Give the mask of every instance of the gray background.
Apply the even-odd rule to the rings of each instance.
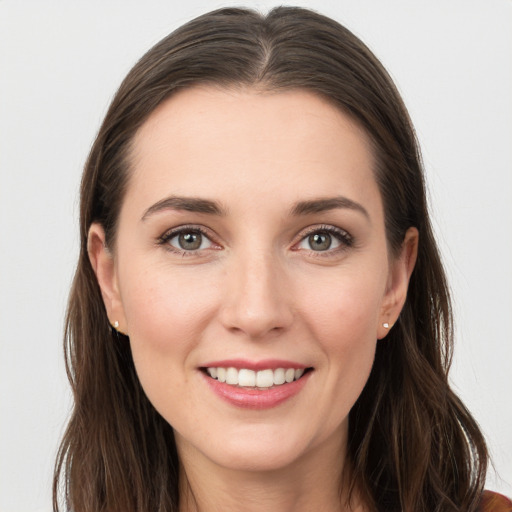
[[[49,511],[52,465],[71,403],[62,360],[61,335],[66,300],[77,254],[77,194],[82,164],[115,89],[138,57],[168,32],[195,16],[217,7],[242,4],[265,10],[276,1],[217,2],[200,0],[178,1],[44,1],[0,0],[0,511]],[[451,381],[486,432],[499,476],[490,471],[488,487],[512,496],[512,346],[510,332],[512,307],[512,4],[510,0],[390,1],[346,0],[289,2],[313,8],[346,24],[374,50],[397,82],[413,118],[423,150],[435,226],[453,289],[457,327],[457,344]]]

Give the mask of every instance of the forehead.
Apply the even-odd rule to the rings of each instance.
[[[189,138],[192,142],[196,138],[202,138],[203,143],[216,142],[226,136],[240,135],[235,142],[239,145],[242,135],[253,147],[265,142],[289,142],[292,137],[298,141],[301,137],[310,139],[314,132],[318,132],[314,142],[329,142],[334,139],[338,142],[341,131],[344,138],[359,139],[371,153],[367,135],[357,122],[325,99],[309,91],[300,89],[281,92],[268,92],[250,88],[232,88],[228,89],[211,86],[196,86],[178,92],[158,106],[138,131],[135,138],[136,154],[141,155],[148,143],[153,144],[163,142],[162,137],[166,137],[165,144],[170,144],[168,137],[172,135],[180,139]],[[231,141],[226,137],[223,141],[226,146]]]
[[[271,93],[248,89],[223,89],[201,86],[180,91],[158,107],[138,131],[134,140],[131,163],[132,173],[130,191],[144,197],[146,202],[157,200],[159,195],[168,194],[219,195],[234,194],[247,200],[257,199],[259,193],[279,191],[283,200],[295,201],[307,195],[316,197],[338,193],[352,196],[361,201],[368,192],[375,192],[376,185],[373,176],[373,156],[367,134],[351,118],[322,98],[308,91],[299,90]]]

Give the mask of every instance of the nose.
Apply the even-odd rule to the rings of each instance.
[[[248,255],[244,253],[233,259],[227,269],[224,299],[220,314],[221,320],[225,328],[234,333],[243,334],[251,339],[261,339],[271,334],[275,334],[287,330],[293,321],[292,296],[286,273],[281,262],[270,253],[265,254],[261,253]]]

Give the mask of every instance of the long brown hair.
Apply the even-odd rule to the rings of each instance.
[[[420,231],[418,259],[402,314],[385,341],[379,343],[371,375],[349,418],[349,454],[352,470],[352,483],[372,510],[420,512],[476,511],[488,465],[485,442],[473,418],[449,386],[447,376],[452,354],[452,315],[447,284],[429,220],[420,155],[413,128],[404,105],[390,77],[370,50],[347,29],[327,17],[300,8],[278,7],[265,16],[249,10],[229,8],[208,13],[179,28],[147,52],[125,78],[111,104],[86,163],[81,188],[80,228],[81,251],[69,302],[65,334],[65,349],[68,373],[74,395],[74,409],[58,455],[54,483],[54,510],[58,510],[62,490],[67,508],[76,512],[93,511],[153,512],[178,510],[178,463],[172,427],[155,411],[139,384],[126,338],[111,330],[87,250],[88,229],[94,221],[104,225],[107,246],[115,244],[117,219],[129,178],[129,154],[132,137],[158,105],[176,91],[199,83],[230,87],[244,85],[270,91],[305,89],[324,97],[359,123],[370,137],[376,157],[375,176],[383,198],[388,242],[391,252],[399,251],[407,228],[414,226]]]

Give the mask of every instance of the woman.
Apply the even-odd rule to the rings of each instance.
[[[428,218],[419,151],[406,110],[385,69],[357,38],[332,20],[302,9],[278,8],[264,17],[247,10],[227,9],[207,14],[183,26],[149,51],[127,76],[112,103],[86,164],[81,195],[81,253],[68,311],[66,347],[76,405],[58,457],[54,490],[55,507],[62,472],[68,506],[73,510],[181,510],[342,510],[429,511],[510,509],[512,504],[496,495],[482,494],[488,455],[478,426],[448,385],[447,372],[451,356],[452,326],[448,290]]]

